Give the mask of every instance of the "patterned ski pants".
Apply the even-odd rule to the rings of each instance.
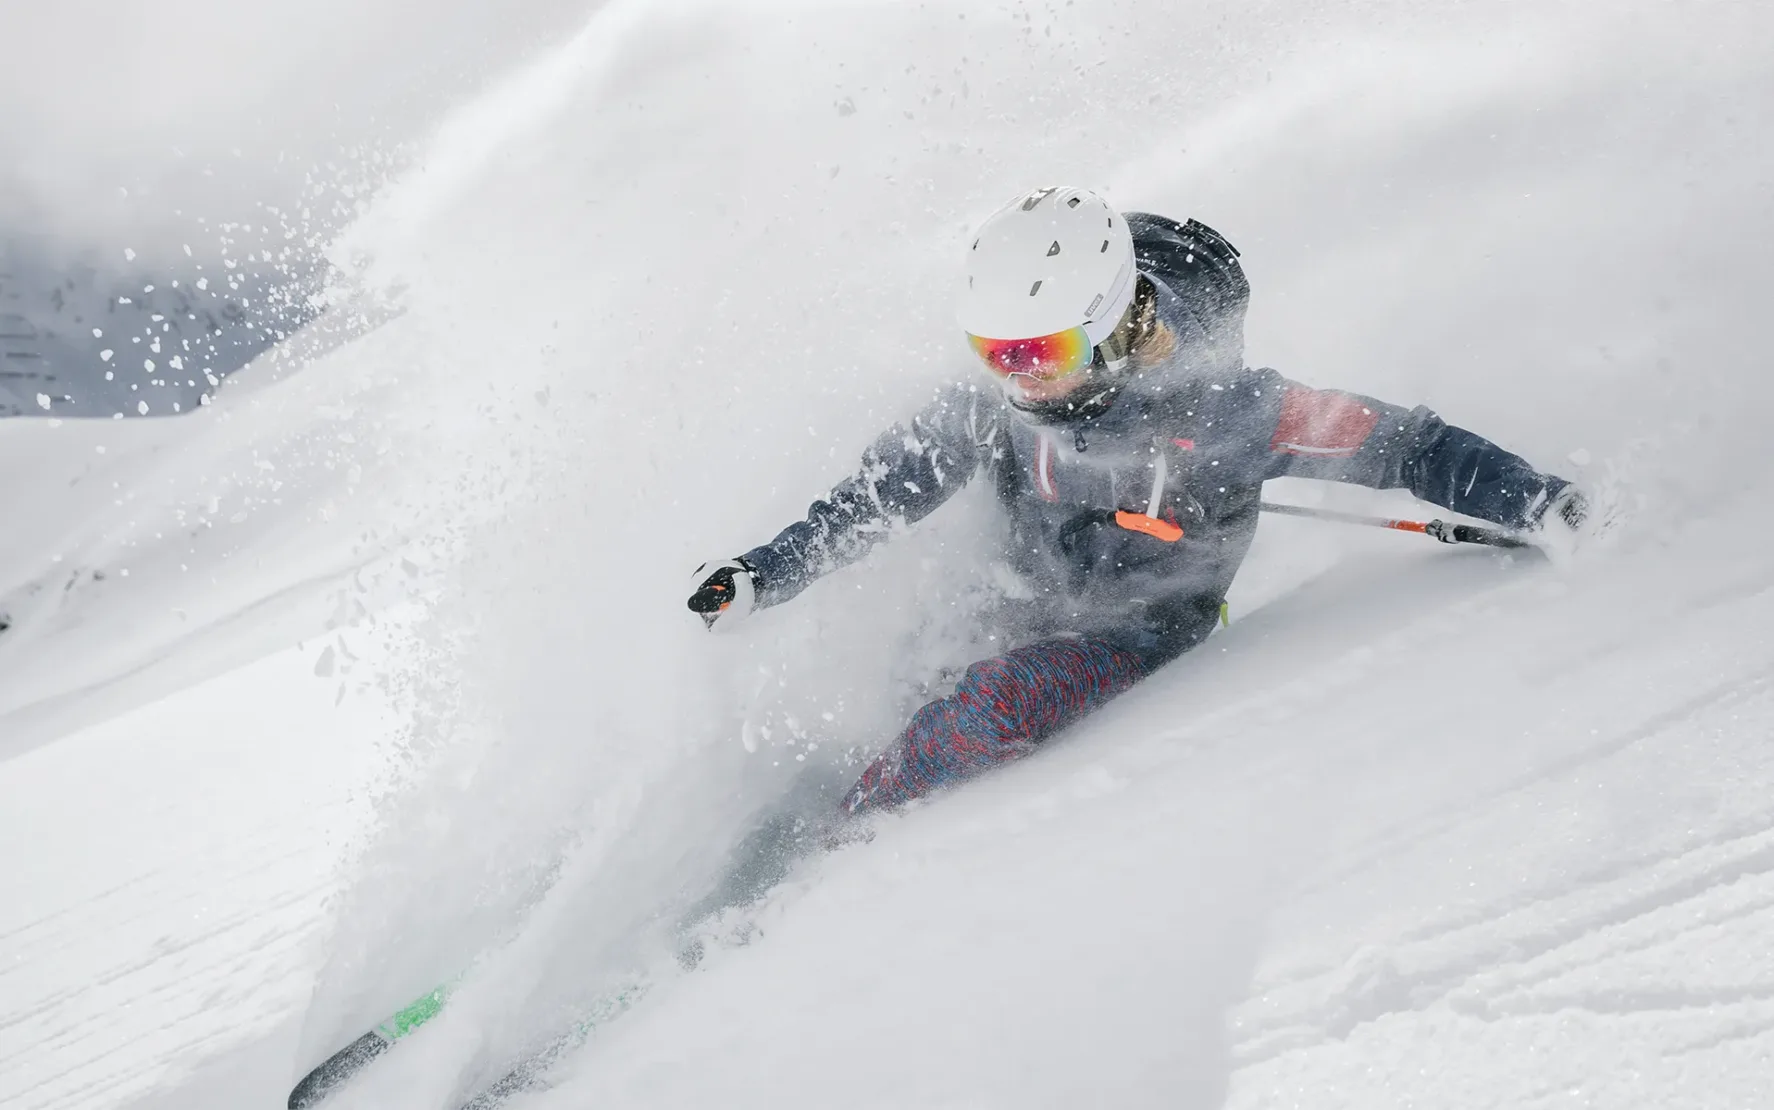
[[[1025,755],[1046,737],[1109,701],[1145,676],[1147,667],[1133,654],[1097,637],[1043,640],[969,666],[953,693],[919,709],[897,741],[868,767],[841,804],[851,814],[899,804],[994,765]]]

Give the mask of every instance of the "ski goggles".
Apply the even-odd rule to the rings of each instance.
[[[969,343],[990,372],[1004,378],[1021,375],[1048,383],[1069,376],[1090,366],[1093,356],[1093,347],[1083,327],[1078,327],[1030,339],[1010,340],[985,338],[968,333]]]

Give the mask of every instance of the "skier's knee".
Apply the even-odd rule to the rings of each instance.
[[[957,706],[971,728],[1000,743],[1038,740],[1129,687],[1143,675],[1145,669],[1135,657],[1095,638],[1045,641],[1013,650],[1003,656],[969,666],[954,694]]]
[[[957,684],[953,697],[964,731],[978,734],[980,738],[999,742],[1020,738],[1026,733],[1029,691],[1010,665],[1012,661],[1007,657],[980,661],[969,666]]]

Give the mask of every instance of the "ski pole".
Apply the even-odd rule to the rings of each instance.
[[[1448,544],[1464,543],[1510,549],[1532,547],[1532,542],[1510,533],[1485,527],[1434,520],[1424,522],[1363,515],[1320,509],[1266,502],[1260,502],[1259,509],[1268,513],[1309,518],[1423,534]]]

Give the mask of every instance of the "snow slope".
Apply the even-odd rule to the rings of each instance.
[[[1333,573],[1237,624],[1193,667],[1130,698],[1039,760],[887,823],[875,841],[824,860],[762,912],[762,939],[652,997],[576,1062],[570,1082],[534,1105],[804,1105],[835,1097],[853,1106],[1170,1105],[1302,1106],[1455,1105],[1759,1106],[1770,1096],[1774,901],[1766,745],[1774,581],[1759,555],[1693,557],[1691,549],[1567,581],[1540,568],[1498,568],[1480,559],[1372,553],[1374,567]],[[1703,569],[1709,584],[1647,607],[1652,575]],[[1660,617],[1666,642],[1634,644],[1645,615]]]
[[[24,1106],[276,1106],[297,1075],[389,1010],[469,967],[452,1008],[341,1098],[340,1106],[447,1107],[588,998],[642,975],[652,987],[523,1105],[1763,1106],[1774,1092],[1768,705],[1770,578],[1758,309],[1774,286],[1760,243],[1771,229],[1766,15],[1730,4],[1512,7],[1079,4],[613,4],[439,127],[418,170],[386,189],[341,243],[402,314],[292,376],[247,371],[208,409],[180,422],[0,426],[6,520],[26,523],[0,555],[0,784],[11,896],[0,909],[0,1102]],[[802,776],[841,781],[847,759],[889,736],[940,664],[964,661],[953,635],[992,534],[982,490],[733,637],[709,637],[674,613],[688,567],[769,536],[962,361],[946,313],[955,244],[1005,193],[1052,177],[1103,183],[1120,204],[1202,217],[1242,247],[1255,289],[1249,356],[1303,378],[1432,406],[1554,468],[1580,473],[1628,511],[1615,540],[1557,567],[1278,519],[1264,523],[1225,632],[1032,760],[874,826],[875,837],[809,863],[748,916],[750,944],[717,944],[697,972],[675,972],[667,922],[718,871],[725,847]],[[1398,499],[1299,485],[1275,495],[1401,509]]]

